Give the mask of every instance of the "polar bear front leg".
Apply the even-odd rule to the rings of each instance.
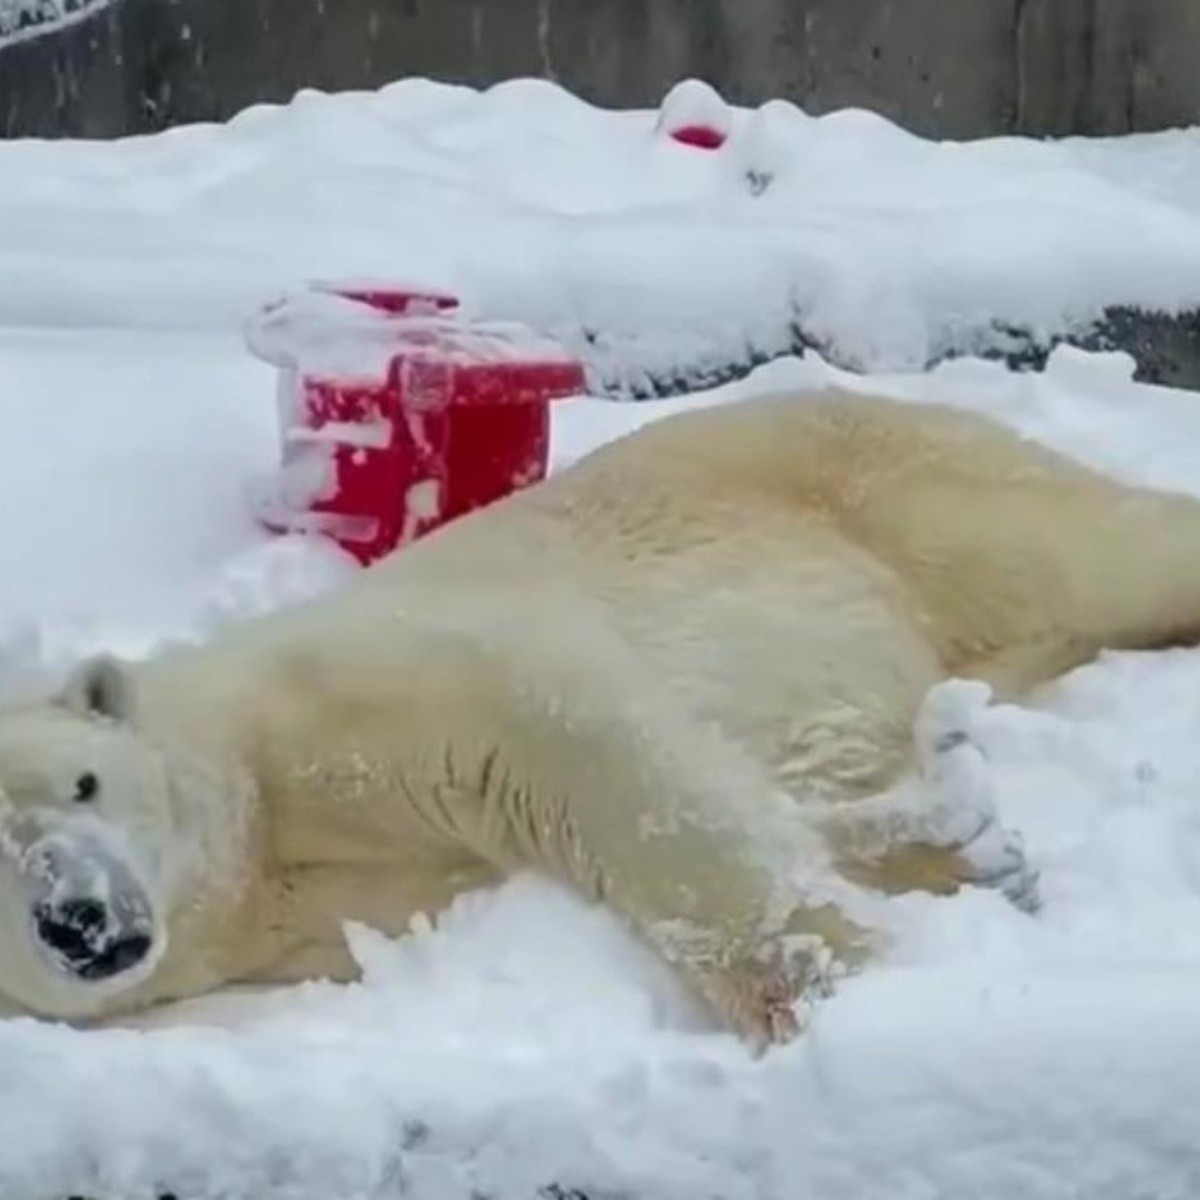
[[[668,698],[651,699],[645,677],[597,679],[595,675],[551,695],[540,680],[541,699],[524,686],[520,713],[508,708],[483,772],[484,818],[476,846],[508,870],[533,866],[564,880],[618,913],[709,1002],[723,1020],[757,1048],[792,1038],[799,1030],[795,1001],[827,989],[831,963],[854,964],[867,955],[870,940],[820,888],[836,879],[821,837],[756,764],[717,733],[678,715]]]
[[[930,689],[913,724],[917,772],[883,794],[834,809],[822,823],[840,868],[849,878],[890,893],[918,890],[950,895],[966,883],[998,889],[1020,908],[1032,911],[1038,907],[1037,873],[1028,863],[1020,835],[999,823],[986,757],[971,733],[975,715],[989,704],[993,693],[987,684],[953,678]]]

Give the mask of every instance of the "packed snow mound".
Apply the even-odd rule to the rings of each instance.
[[[802,1040],[754,1061],[734,1038],[715,1031],[664,970],[607,914],[530,877],[463,898],[395,943],[357,925],[347,929],[364,981],[210,997],[115,1028],[77,1030],[23,1019],[0,1022],[0,1198],[143,1200],[165,1192],[187,1200],[477,1200],[830,1200],[877,1195],[943,1200],[1188,1198],[1195,1194],[1200,1041],[1200,651],[1166,653],[1106,655],[1025,706],[997,706],[979,726],[1004,822],[1022,829],[1042,877],[1045,911],[1030,919],[988,892],[880,901],[896,943],[885,961],[841,985]],[[226,334],[0,330],[0,358],[15,386],[0,389],[0,426],[12,431],[0,515],[0,682],[33,684],[101,644],[140,654],[165,638],[203,638],[214,624],[335,586],[352,567],[329,547],[263,535],[237,501],[240,488],[277,459],[272,373]],[[1042,374],[1017,375],[978,360],[865,382],[898,400],[937,399],[985,412],[1124,478],[1200,493],[1200,406],[1191,395],[1133,384],[1129,358],[1061,350]],[[772,390],[856,381],[812,357],[779,361],[721,392],[632,406],[585,398],[556,405],[552,454],[556,471],[600,443],[673,411]]]
[[[0,144],[0,323],[233,328],[269,294],[314,277],[384,277],[459,293],[474,314],[527,321],[586,357],[597,388],[651,391],[692,386],[805,344],[818,343],[843,363],[874,371],[919,368],[950,350],[997,343],[1013,327],[1035,337],[1083,327],[1113,303],[1177,312],[1200,304],[1200,130],[1107,140],[936,142],[922,139],[869,112],[849,109],[815,119],[788,102],[728,110],[729,141],[715,154],[679,144],[657,129],[658,112],[597,109],[550,83],[519,79],[482,91],[412,79],[369,93],[300,92],[288,106],[255,105],[223,125],[195,125],[111,143],[18,141]]]

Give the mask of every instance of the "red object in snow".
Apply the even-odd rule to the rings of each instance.
[[[455,518],[544,478],[548,465],[550,402],[585,390],[583,367],[555,344],[514,323],[467,322],[453,314],[458,302],[449,295],[377,287],[322,285],[268,307],[247,330],[251,350],[281,368],[279,395],[283,448],[281,470],[254,499],[260,520],[278,532],[324,532],[365,564]]]
[[[675,85],[664,98],[660,107],[656,129],[678,143],[702,150],[713,151],[721,149],[728,140],[732,130],[733,113],[718,92],[708,84],[698,79],[686,79]]]
[[[724,145],[727,138],[724,133],[711,126],[696,124],[688,124],[670,131],[669,136],[679,143],[704,150],[718,150]]]

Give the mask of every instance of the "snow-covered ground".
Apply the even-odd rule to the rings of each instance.
[[[529,1200],[587,1194],[593,1200],[1014,1200],[1191,1200],[1200,1185],[1200,652],[1108,655],[1023,708],[997,708],[982,728],[1004,819],[1022,829],[1042,876],[1045,911],[1026,918],[989,893],[888,902],[893,951],[821,1007],[805,1039],[756,1061],[706,1020],[612,919],[528,878],[467,898],[399,944],[351,929],[365,982],[205,1001],[125,1029],[80,1031],[23,1020],[0,1022],[0,1200],[143,1200],[158,1190],[189,1200]],[[262,297],[304,275],[385,275],[460,288],[475,310],[568,328],[593,317],[628,333],[611,360],[626,373],[761,334],[790,302],[809,304],[837,335],[896,363],[953,317],[1101,302],[1117,285],[1168,301],[1200,290],[1196,133],[1097,144],[932,146],[860,112],[816,121],[775,105],[769,123],[795,139],[771,162],[783,186],[769,211],[744,194],[732,159],[702,157],[652,139],[653,114],[602,114],[542,85],[516,84],[487,95],[407,83],[374,97],[306,98],[292,109],[251,111],[234,123],[115,145],[0,143],[0,689],[13,692],[102,644],[131,653],[336,584],[351,568],[330,549],[266,537],[249,519],[242,489],[277,457],[272,371],[245,352],[237,325]],[[1059,350],[1041,375],[965,359],[928,374],[875,374],[867,383],[898,398],[932,397],[987,412],[1123,477],[1200,493],[1200,397],[1134,384],[1129,359]],[[717,394],[636,405],[573,399],[556,408],[556,467],[626,428],[682,406],[845,377],[814,357],[781,360]]]
[[[52,33],[96,14],[113,3],[113,0],[0,0],[0,47]]]

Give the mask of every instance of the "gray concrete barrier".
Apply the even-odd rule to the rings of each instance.
[[[1009,132],[1037,134],[1124,132],[1200,121],[1200,4],[1195,0],[113,0],[90,17],[58,31],[0,46],[0,131],[6,134],[109,136],[194,120],[225,118],[251,102],[287,100],[301,86],[335,89],[375,86],[411,74],[479,85],[518,75],[545,76],[600,104],[654,106],[671,83],[690,74],[706,78],[731,100],[753,104],[775,97],[792,98],[814,113],[849,105],[869,106],[924,134],[957,137]]]

